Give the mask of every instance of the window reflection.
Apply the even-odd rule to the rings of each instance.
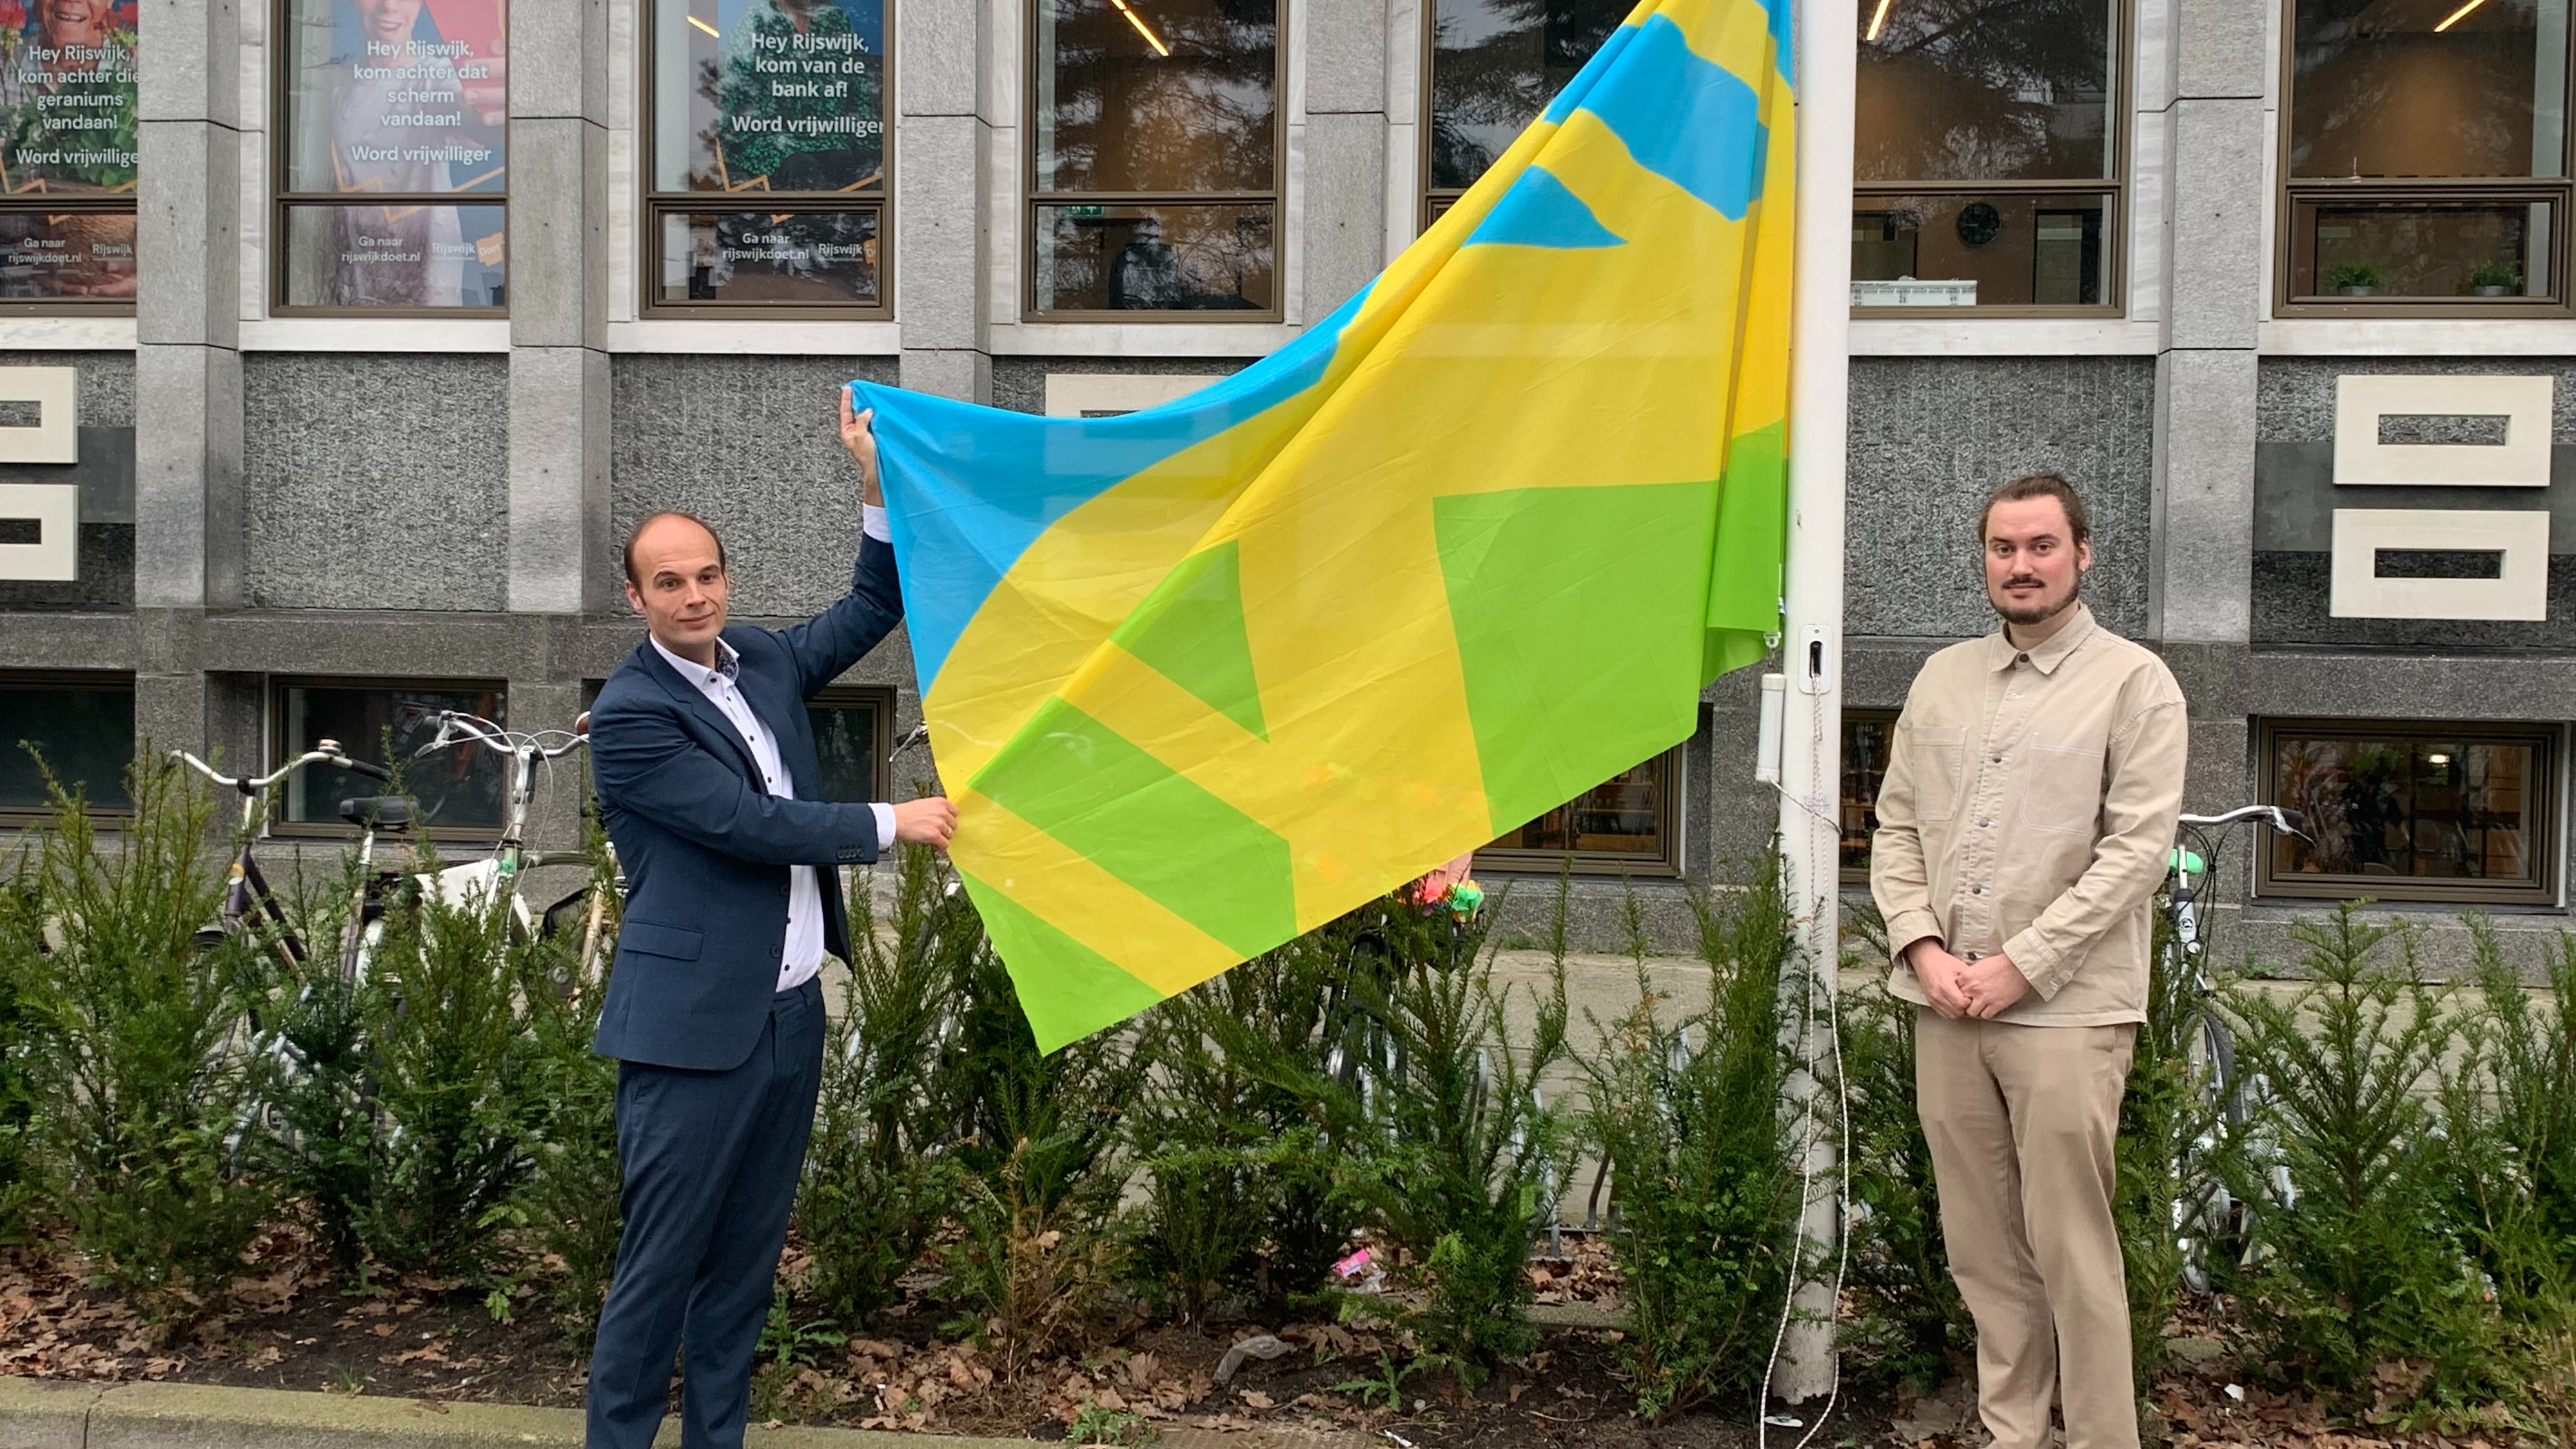
[[[2551,240],[2554,205],[2543,201],[2459,202],[2394,201],[2303,205],[2296,210],[2292,289],[2297,295],[2357,298],[2547,297],[2551,292]]]
[[[844,211],[666,212],[661,215],[662,302],[706,302],[817,305],[875,305],[878,300],[878,214],[873,210]]]
[[[500,206],[389,205],[323,206],[298,203],[282,209],[286,259],[284,304],[296,307],[360,309],[499,308],[505,301],[506,255],[505,209]]]
[[[80,210],[57,213],[0,211],[0,299],[55,301],[74,299],[131,301],[137,290],[136,252],[137,216],[133,211]]]
[[[1278,0],[1035,0],[1031,310],[1036,313],[1275,312]]]
[[[1040,192],[1180,193],[1270,190],[1273,184],[1276,122],[1277,13],[1275,0],[1039,0],[1037,11],[1036,185]]]
[[[1839,821],[1841,875],[1846,880],[1867,880],[1873,835],[1878,826],[1876,804],[1892,746],[1896,717],[1892,712],[1846,712],[1842,722]]]
[[[323,738],[336,739],[352,759],[399,768],[402,791],[418,804],[417,820],[432,828],[494,829],[500,825],[508,764],[500,754],[479,746],[458,746],[415,759],[413,754],[436,735],[441,710],[463,711],[506,725],[504,693],[496,687],[410,685],[358,686],[288,684],[277,690],[277,764],[313,748]],[[390,787],[369,778],[318,764],[290,775],[279,819],[285,823],[338,824],[340,800],[383,795]]]
[[[886,775],[890,700],[881,695],[851,696],[834,694],[809,702],[806,707],[821,770],[821,799],[854,804],[885,799],[889,796]]]
[[[1858,181],[1897,181],[2106,178],[2115,174],[2111,84],[2116,0],[1858,0],[1862,31],[1856,109],[1856,173]]]
[[[128,809],[127,769],[134,753],[134,692],[129,681],[21,679],[0,683],[0,764],[0,812],[37,812],[51,805],[44,778],[47,769],[68,790],[78,789],[93,809]]]
[[[2115,112],[2118,0],[1856,0],[1859,44],[1852,303],[1861,308],[1982,307],[2100,308],[2112,303],[2118,152]],[[2043,193],[2029,183],[2082,183]]]
[[[2455,0],[2302,0],[2296,7],[2290,171],[2295,177],[2562,177],[2568,0],[2487,0],[2467,10]]]
[[[1487,864],[1504,868],[1555,869],[1571,854],[1576,868],[1669,873],[1678,868],[1677,811],[1680,772],[1677,751],[1666,753],[1620,773],[1565,804],[1501,836],[1480,852]]]
[[[1472,185],[1595,53],[1632,7],[1617,0],[1437,0],[1433,22],[1428,185],[1436,193],[1454,193]]]
[[[2296,0],[2293,9],[2282,295],[2292,305],[2399,304],[2460,300],[2559,302],[2570,57],[2569,0]]]
[[[2492,899],[2511,894],[2546,895],[2538,861],[2549,749],[2544,736],[2500,737],[2399,728],[2365,733],[2283,727],[2271,732],[2267,753],[2269,798],[2304,815],[2306,840],[2274,833],[2266,866],[2266,888],[2280,893],[2425,898],[2428,890],[2456,898],[2464,889]]]
[[[280,154],[286,198],[276,218],[285,257],[283,306],[350,310],[496,308],[503,305],[504,192],[507,180],[506,6],[503,0],[289,0],[281,17],[287,106]],[[440,204],[465,192],[476,205]]]
[[[2007,193],[1900,196],[1872,193],[1859,199],[1853,222],[1853,302],[1854,306],[2099,305],[2107,292],[2106,196]]]
[[[1268,205],[1125,206],[1086,204],[1039,207],[1036,305],[1042,311],[1187,311],[1266,310],[1273,306],[1273,210]]]

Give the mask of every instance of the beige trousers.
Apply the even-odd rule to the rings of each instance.
[[[2112,1214],[2118,1109],[2134,1049],[2135,1025],[2058,1027],[1944,1019],[1928,1008],[1917,1008],[1917,1101],[1931,1155],[1950,1267],[1977,1326],[1979,1411],[1998,1449],[2048,1449],[2052,1396],[2062,1405],[2069,1449],[2137,1449],[2139,1440],[2123,1260]]]

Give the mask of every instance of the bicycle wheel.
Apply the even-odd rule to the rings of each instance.
[[[2242,1259],[2245,1206],[2232,1195],[2217,1173],[2217,1158],[2225,1142],[2241,1135],[2245,1118],[2245,1097],[2238,1075],[2233,1037],[2214,1011],[2201,1009],[2186,1041],[2186,1060],[2198,1098],[2201,1129],[2184,1148],[2177,1164],[2177,1193],[2170,1209],[2184,1286],[2196,1295],[2212,1292],[2214,1264]]]

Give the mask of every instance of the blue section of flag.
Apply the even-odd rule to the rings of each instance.
[[[899,556],[914,561],[901,580],[917,677],[925,692],[969,620],[1038,535],[1074,509],[1161,460],[1229,430],[1317,384],[1327,372],[1344,326],[1368,294],[1366,289],[1281,351],[1181,400],[1115,418],[1061,419],[1011,413],[855,381],[858,407],[873,408],[886,488],[902,502],[889,512]],[[939,575],[922,577],[923,561],[937,560]]]
[[[1611,247],[1624,244],[1625,239],[1603,226],[1588,205],[1551,172],[1532,164],[1466,239],[1464,245],[1501,244],[1566,249]]]
[[[1658,14],[1636,29],[1621,86],[1589,89],[1576,108],[1593,113],[1620,138],[1639,165],[1675,183],[1732,220],[1742,220],[1752,200],[1758,196],[1767,146],[1756,95],[1742,80],[1691,50],[1680,28]]]

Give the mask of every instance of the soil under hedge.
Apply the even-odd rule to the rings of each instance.
[[[754,1413],[785,1422],[1064,1440],[1077,1420],[1089,1434],[1142,1436],[1158,1423],[1226,1430],[1301,1423],[1342,1428],[1400,1449],[1523,1449],[1570,1445],[1615,1449],[1740,1449],[1757,1441],[1749,1406],[1718,1403],[1651,1425],[1632,1413],[1614,1328],[1548,1327],[1537,1352],[1462,1399],[1433,1372],[1404,1379],[1396,1408],[1353,1385],[1406,1358],[1399,1345],[1334,1324],[1146,1325],[1083,1357],[1054,1359],[1007,1377],[989,1354],[939,1338],[930,1306],[917,1300],[887,1315],[871,1337],[809,1344],[802,1363],[764,1371]],[[45,1243],[0,1253],[0,1373],[64,1379],[169,1381],[557,1407],[578,1407],[586,1374],[582,1356],[555,1326],[521,1314],[495,1319],[484,1290],[421,1280],[368,1284],[335,1273],[303,1232],[287,1227],[263,1235],[232,1307],[178,1343],[157,1345],[134,1313],[88,1289],[69,1250]],[[2275,1445],[2279,1449],[2494,1449],[2540,1443],[2479,1414],[2452,1424],[2414,1427],[2330,1420],[2313,1404],[2242,1387],[2223,1323],[2179,1322],[2182,1353],[2151,1396],[2150,1443]],[[1924,1396],[1864,1381],[1848,1385],[1812,1442],[1827,1449],[1970,1449],[1980,1442],[1961,1383]],[[1543,1298],[1605,1301],[1616,1283],[1600,1264],[1582,1260],[1541,1292]],[[1229,1345],[1263,1331],[1287,1340],[1292,1351],[1270,1362],[1250,1358],[1227,1386],[1212,1378]],[[1807,1432],[1805,1425],[1769,1428],[1770,1444],[1789,1449]],[[2402,1398],[2406,1368],[2397,1365],[2387,1389]]]

